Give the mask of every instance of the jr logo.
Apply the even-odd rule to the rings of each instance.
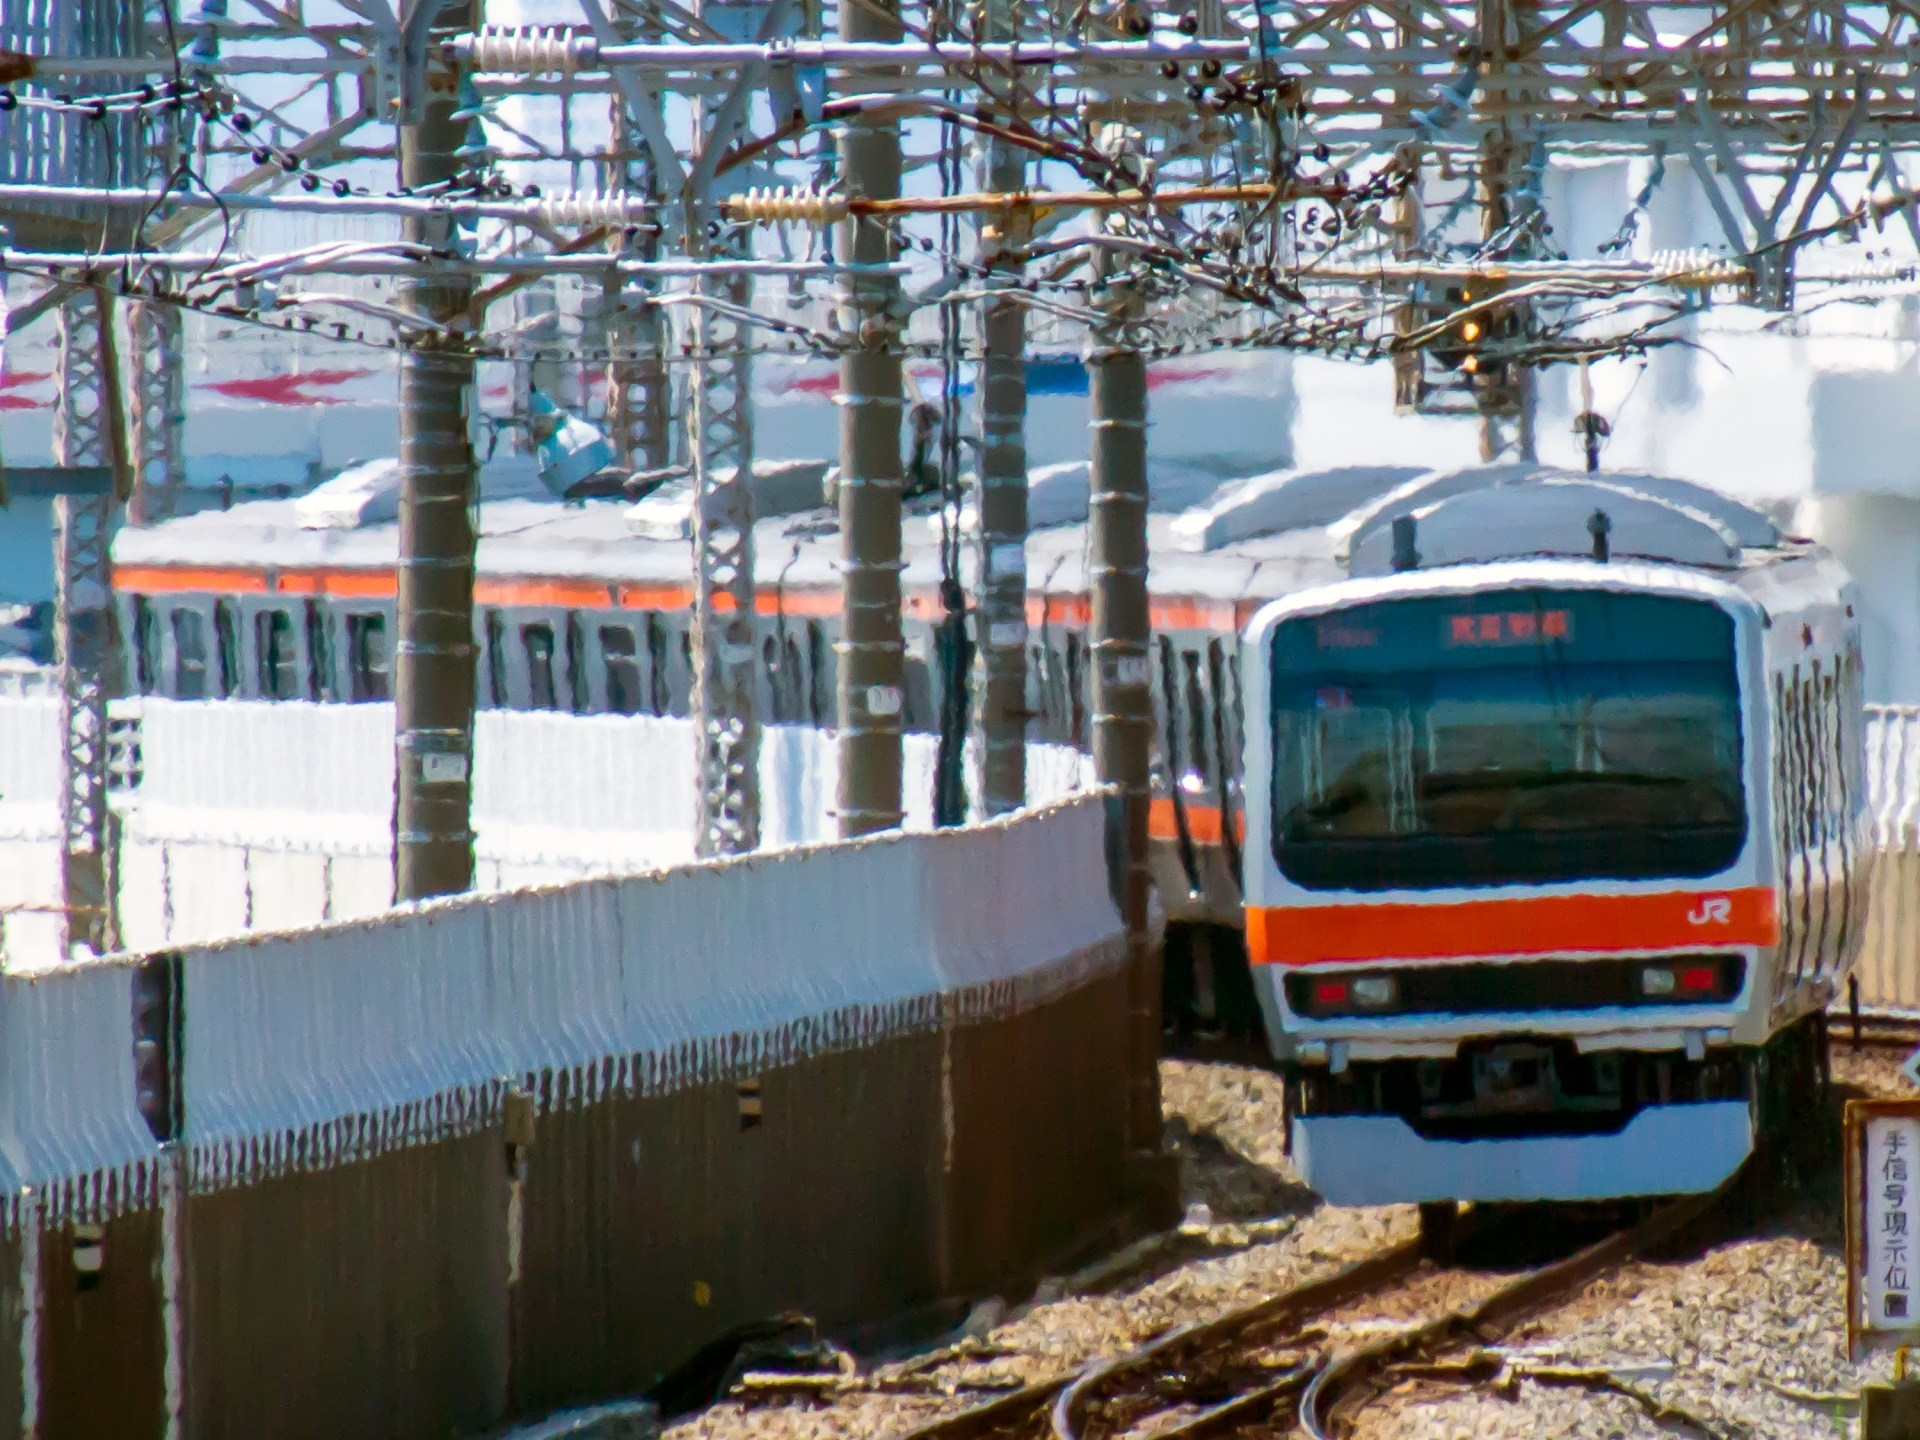
[[[1688,913],[1689,923],[1696,926],[1728,924],[1731,919],[1731,898],[1726,896],[1707,896],[1701,898],[1699,906]]]

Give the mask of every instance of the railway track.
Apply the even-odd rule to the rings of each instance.
[[[1828,1030],[1830,1044],[1835,1047],[1852,1046],[1861,1048],[1911,1050],[1920,1046],[1920,1012],[1880,1008],[1862,1008],[1857,1015],[1843,1009],[1829,1011]]]
[[[1391,1245],[1334,1272],[1200,1323],[1180,1326],[1143,1346],[896,1435],[893,1440],[1101,1440],[1149,1428],[1154,1440],[1203,1440],[1258,1426],[1264,1434],[1296,1423],[1316,1440],[1338,1440],[1367,1405],[1408,1377],[1468,1384],[1504,1383],[1516,1377],[1487,1347],[1527,1315],[1581,1290],[1587,1283],[1667,1241],[1722,1207],[1742,1179],[1738,1174],[1711,1194],[1678,1199],[1572,1255],[1501,1282],[1469,1306],[1453,1309],[1356,1348],[1342,1350],[1308,1322],[1364,1300],[1383,1298],[1425,1271],[1425,1246],[1418,1238]],[[1524,1371],[1525,1379],[1631,1392],[1600,1371]],[[1636,1400],[1679,1430],[1708,1431],[1704,1424],[1633,1391]],[[1464,1212],[1455,1244],[1470,1245],[1499,1212]]]

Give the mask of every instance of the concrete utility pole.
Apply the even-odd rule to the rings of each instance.
[[[858,342],[840,358],[839,504],[843,571],[843,637],[837,646],[838,801],[840,833],[845,838],[897,827],[902,819],[902,745],[904,654],[901,607],[902,365],[897,333],[899,281],[889,276],[850,274],[840,291],[845,320]],[[901,154],[896,121],[853,119],[835,129],[843,181],[850,193],[873,200],[900,194]],[[886,221],[851,216],[838,227],[839,260],[880,265],[894,260],[894,241]],[[886,12],[893,0],[839,6],[840,39],[898,42],[904,31]]]
[[[1512,460],[1535,461],[1534,378],[1531,367],[1501,362],[1475,378],[1475,391],[1479,400],[1482,461],[1490,463],[1510,453]],[[1529,67],[1509,56],[1527,53],[1538,25],[1534,7],[1522,0],[1477,0],[1487,88],[1521,109],[1515,120],[1526,125],[1525,107],[1533,97],[1526,89],[1515,89],[1509,82]],[[1484,132],[1480,149],[1480,180],[1484,238],[1490,240],[1540,206],[1539,193],[1530,185],[1515,197],[1515,170],[1532,147],[1505,122]],[[1526,317],[1523,309],[1488,325],[1492,339],[1518,333]],[[1506,250],[1523,257],[1531,254],[1530,241],[1509,239]]]
[[[1482,462],[1492,463],[1511,451],[1512,460],[1534,459],[1533,435],[1529,403],[1532,386],[1526,368],[1509,363],[1482,360],[1472,382],[1480,414],[1480,447]],[[1515,217],[1511,191],[1511,175],[1515,154],[1514,141],[1504,133],[1490,131],[1485,137],[1480,151],[1480,182],[1483,211],[1483,239],[1491,240],[1505,230]],[[1480,322],[1496,344],[1519,317],[1502,317],[1496,312]]]
[[[1028,531],[1028,479],[1024,432],[1027,404],[1024,304],[1009,297],[988,302],[981,315],[983,351],[978,386],[982,443],[978,468],[980,633],[977,648],[981,677],[979,713],[982,756],[982,807],[989,816],[1013,810],[1024,804],[1027,714],[1027,599],[1025,545]],[[1006,253],[1026,242],[1025,210],[1009,209],[984,221],[980,231],[981,255],[997,274],[1016,284],[1023,268]],[[1025,189],[1025,152],[1003,141],[990,140],[985,147],[985,190],[1011,194]]]
[[[467,890],[473,881],[472,742],[475,702],[473,611],[477,466],[467,423],[475,366],[456,344],[440,345],[421,331],[400,359],[401,474],[395,695],[396,721],[395,900],[400,902]],[[400,183],[412,189],[446,181],[459,173],[464,124],[452,118],[457,103],[449,77],[445,85],[430,85],[420,122],[400,127]],[[400,305],[443,324],[467,313],[472,290],[468,277],[445,274],[404,283]],[[442,218],[407,218],[402,225],[406,240],[441,246],[453,244],[452,224]],[[438,8],[430,30],[457,34],[473,20],[470,0],[421,0]],[[430,32],[429,56],[437,52],[439,35]]]
[[[1128,1151],[1135,1156],[1157,1155],[1161,1147],[1161,1110],[1158,1065],[1160,1046],[1160,959],[1152,944],[1149,923],[1148,823],[1151,799],[1150,752],[1153,725],[1150,691],[1147,510],[1148,506],[1146,357],[1126,336],[1126,323],[1142,315],[1141,301],[1125,281],[1113,281],[1094,300],[1108,319],[1092,335],[1086,356],[1090,385],[1089,587],[1091,591],[1093,672],[1093,752],[1099,781],[1118,786],[1124,863],[1120,906],[1128,945]]]

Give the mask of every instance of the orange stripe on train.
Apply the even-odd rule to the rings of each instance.
[[[164,564],[132,564],[116,569],[116,588],[131,594],[253,594],[274,593],[361,598],[392,598],[396,593],[395,571],[381,567],[246,568]],[[686,610],[692,606],[692,588],[684,582],[638,582],[615,579],[492,575],[482,572],[476,579],[476,602],[487,605],[603,609]],[[1241,630],[1265,601],[1217,602],[1165,597],[1150,600],[1150,623],[1156,631],[1194,631],[1225,635]],[[757,590],[754,607],[759,614],[828,617],[841,613],[841,594],[836,587],[774,587]],[[1028,594],[1028,625],[1082,627],[1091,624],[1091,600],[1086,594]],[[909,618],[934,622],[944,617],[945,609],[934,590],[908,590],[903,597],[903,611]],[[725,612],[732,602],[723,596],[716,607]]]
[[[1222,842],[1222,829],[1220,812],[1217,807],[1185,805],[1185,812],[1189,837],[1195,844],[1218,845]],[[1149,834],[1152,839],[1177,840],[1179,836],[1178,821],[1172,800],[1168,798],[1157,798],[1151,801],[1149,813]],[[1236,837],[1245,841],[1245,815],[1235,812],[1234,821]]]
[[[1667,950],[1704,946],[1777,944],[1779,927],[1775,893],[1768,886],[1712,891],[1672,891],[1647,894],[1584,894],[1430,903],[1385,902],[1247,909],[1248,954],[1254,963],[1293,965],[1331,962],[1443,959],[1497,956]]]

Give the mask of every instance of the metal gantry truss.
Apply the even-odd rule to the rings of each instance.
[[[113,290],[129,294],[125,457],[136,521],[163,517],[182,478],[184,319],[196,312],[402,349],[580,368],[583,391],[604,386],[607,424],[624,468],[693,476],[701,852],[756,845],[751,355],[775,339],[838,359],[842,374],[841,516],[848,576],[840,671],[843,826],[852,834],[899,822],[901,362],[942,305],[972,307],[966,360],[980,364],[981,553],[976,557],[985,810],[1019,803],[1024,643],[1023,515],[1020,352],[1033,332],[1100,337],[1101,356],[1220,340],[1394,360],[1402,405],[1479,416],[1486,456],[1529,452],[1533,366],[1658,341],[1658,325],[1713,294],[1784,310],[1796,304],[1796,257],[1827,233],[1897,219],[1920,239],[1900,160],[1920,146],[1920,9],[1807,0],[1675,7],[1634,0],[1246,0],[1052,0],[1022,5],[883,0],[579,0],[571,25],[464,31],[443,0],[342,0],[358,21],[311,24],[302,0],[166,7],[29,0],[0,22],[30,103],[0,114],[0,199],[20,246],[3,260],[49,282],[15,322],[54,310],[61,328],[60,458],[111,461],[97,306]],[[104,698],[111,690],[110,501],[61,501],[60,653],[69,741],[68,905],[97,916],[104,840]],[[1615,260],[1565,261],[1543,222],[1541,180],[1551,155],[1652,156],[1654,179],[1679,166],[1707,195],[1726,254],[1632,260],[1632,212]],[[525,345],[487,306],[533,278],[572,273],[603,296],[574,353]],[[221,245],[238,215],[257,210],[357,216],[392,233],[249,264]],[[472,129],[453,166],[470,179],[398,193],[366,172],[454,92]],[[918,194],[899,136],[938,121],[989,160],[980,195]],[[978,217],[973,253],[939,255],[940,284],[901,286],[908,226],[958,211]],[[465,315],[411,313],[406,296],[439,285],[473,289]],[[753,275],[782,273],[806,301],[756,312]],[[1134,317],[1117,330],[1094,294],[1127,293]],[[773,261],[755,237],[778,231],[807,255]],[[674,377],[684,398],[685,450],[675,454]]]

